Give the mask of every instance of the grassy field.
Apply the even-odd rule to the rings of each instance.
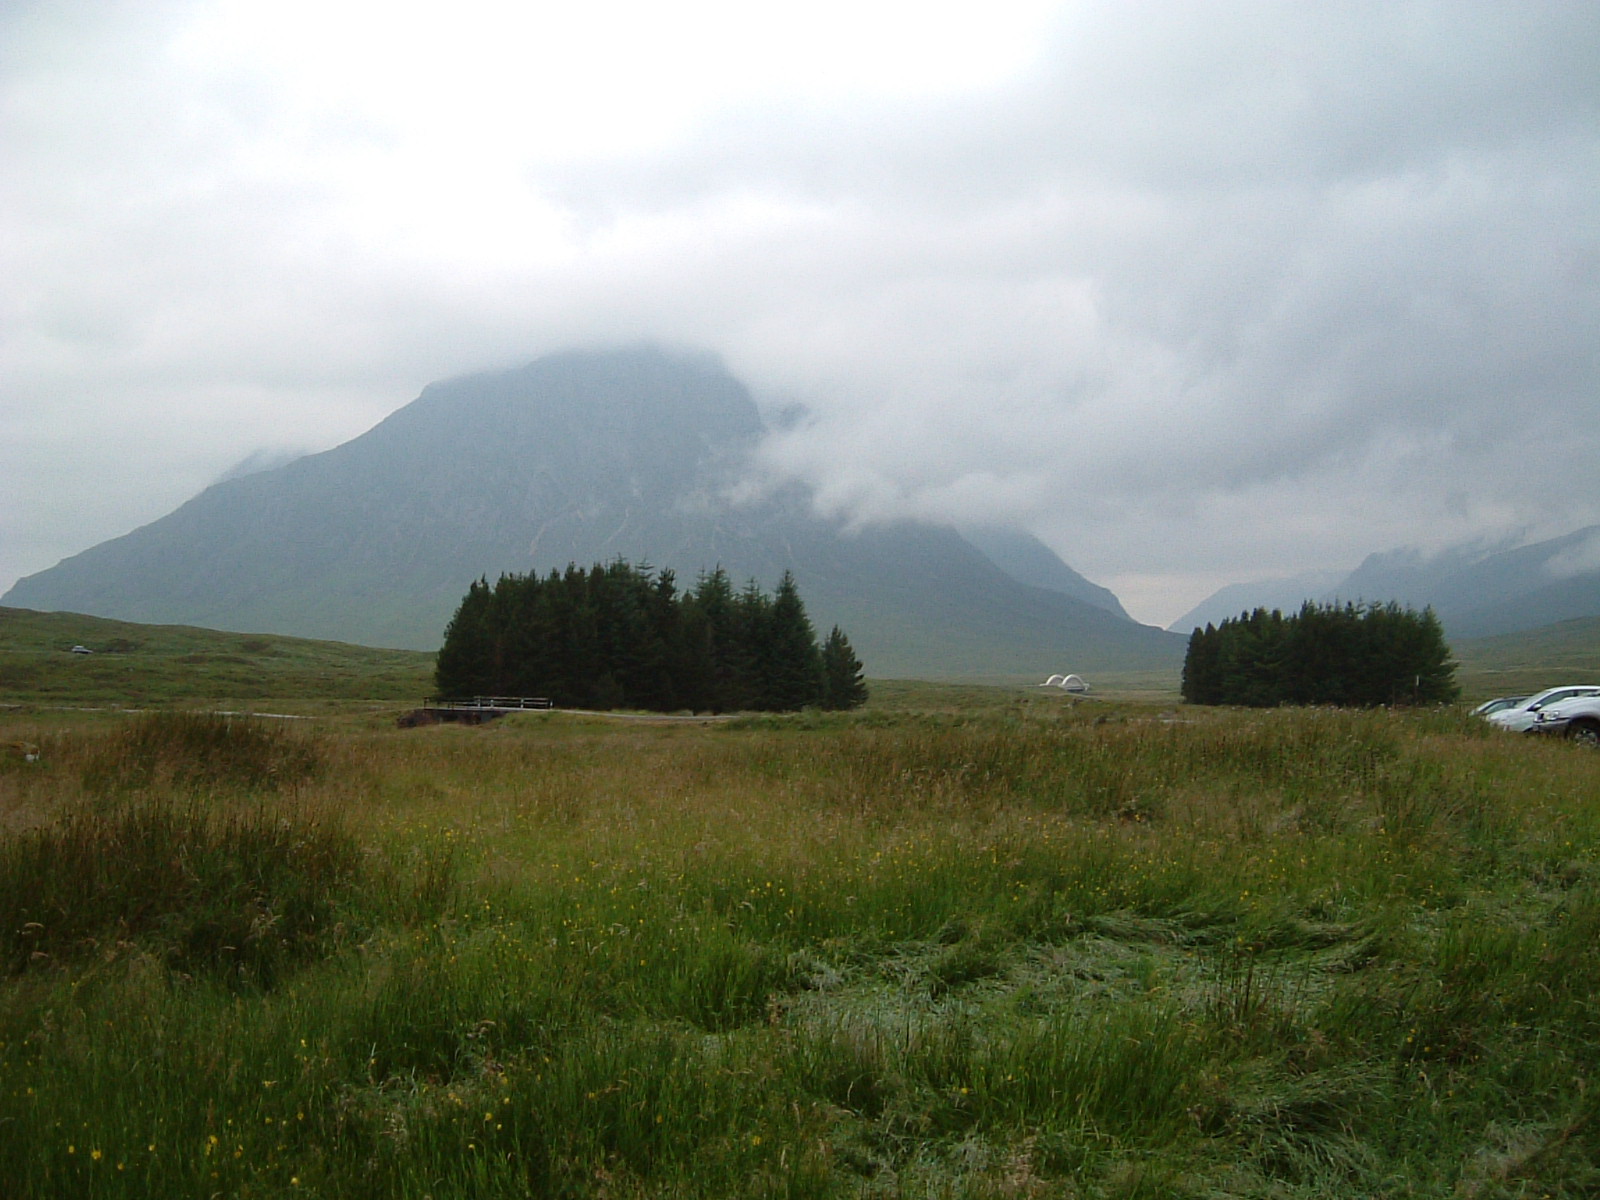
[[[399,731],[391,711],[355,703],[304,722],[22,708],[0,716],[0,1180],[18,1196],[629,1197],[1575,1197],[1600,1193],[1600,757],[1566,743],[1494,735],[1456,713],[1236,712],[981,689],[890,686],[863,712],[645,727],[559,714]]]
[[[1528,632],[1462,642],[1456,646],[1464,686],[1474,698],[1534,692],[1563,683],[1600,683],[1600,617],[1563,622]]]
[[[433,654],[267,635],[230,633],[192,627],[145,625],[68,613],[46,613],[0,606],[0,702],[147,705],[203,704],[223,708],[260,707],[262,701],[293,701],[297,712],[330,701],[372,700],[415,704],[432,690]],[[86,656],[69,652],[76,644],[94,652]]]

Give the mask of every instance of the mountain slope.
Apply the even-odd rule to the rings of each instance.
[[[1169,630],[1187,635],[1196,628],[1234,618],[1257,608],[1276,609],[1286,612],[1297,611],[1306,600],[1324,596],[1340,579],[1339,574],[1323,572],[1242,584],[1228,585],[1220,589],[1168,626]]]
[[[445,624],[472,578],[620,558],[675,569],[686,581],[720,563],[734,579],[773,585],[785,569],[794,571],[817,626],[842,625],[872,674],[944,677],[1093,669],[1106,666],[1177,666],[1183,641],[1072,595],[1014,579],[952,529],[910,523],[852,533],[811,513],[807,495],[792,491],[740,506],[723,498],[764,430],[747,390],[712,360],[638,350],[553,355],[521,369],[439,382],[360,438],[276,468],[217,483],[170,515],[19,582],[3,602],[33,609],[66,609],[135,621],[179,623],[426,649],[438,647]]]
[[[1370,556],[1339,585],[1340,596],[1354,599],[1397,599],[1415,606],[1432,605],[1453,637],[1485,637],[1533,629],[1552,623],[1600,615],[1600,526],[1591,526],[1557,538],[1514,548],[1457,548],[1426,559],[1410,550]]]
[[[1019,529],[994,526],[961,527],[961,535],[1004,572],[1020,582],[1071,596],[1131,621],[1118,598],[1108,589],[1093,583],[1072,569],[1035,536]]]
[[[1319,601],[1386,602],[1393,600],[1417,608],[1432,606],[1452,638],[1483,638],[1541,628],[1552,624],[1600,616],[1600,526],[1590,526],[1560,537],[1519,547],[1467,545],[1428,555],[1411,548],[1371,554],[1353,571],[1341,577],[1309,575],[1288,580],[1232,585],[1219,590],[1168,628],[1181,632],[1259,607],[1294,610],[1307,598]]]

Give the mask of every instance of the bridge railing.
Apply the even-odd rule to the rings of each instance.
[[[547,710],[553,707],[552,700],[540,697],[475,696],[470,698],[450,698],[430,697],[425,700],[423,707],[429,709],[464,710]]]

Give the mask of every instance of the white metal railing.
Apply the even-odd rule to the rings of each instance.
[[[548,710],[554,706],[548,698],[535,697],[475,696],[470,698],[426,698],[423,707],[430,709],[465,710]]]

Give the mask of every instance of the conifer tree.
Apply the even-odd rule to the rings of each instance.
[[[728,708],[767,711],[774,708],[771,685],[771,598],[764,593],[753,577],[734,598],[729,635],[729,662],[733,669]]]
[[[745,653],[737,638],[736,599],[731,582],[725,570],[719,566],[709,573],[702,572],[690,597],[691,604],[685,618],[689,646],[702,681],[703,700],[694,707],[717,711],[749,707],[744,697],[745,681],[751,673],[744,665]]]
[[[813,628],[807,616],[792,572],[785,571],[766,614],[766,630],[760,657],[767,706],[781,712],[821,704],[824,688],[822,662]]]
[[[491,595],[487,579],[481,578],[471,584],[467,594],[446,628],[444,642],[436,661],[435,686],[441,696],[458,698],[487,693],[492,634],[489,613]]]
[[[848,640],[836,624],[825,641],[821,650],[824,682],[822,708],[832,710],[846,710],[860,707],[868,698],[868,690],[863,678],[863,668]]]

